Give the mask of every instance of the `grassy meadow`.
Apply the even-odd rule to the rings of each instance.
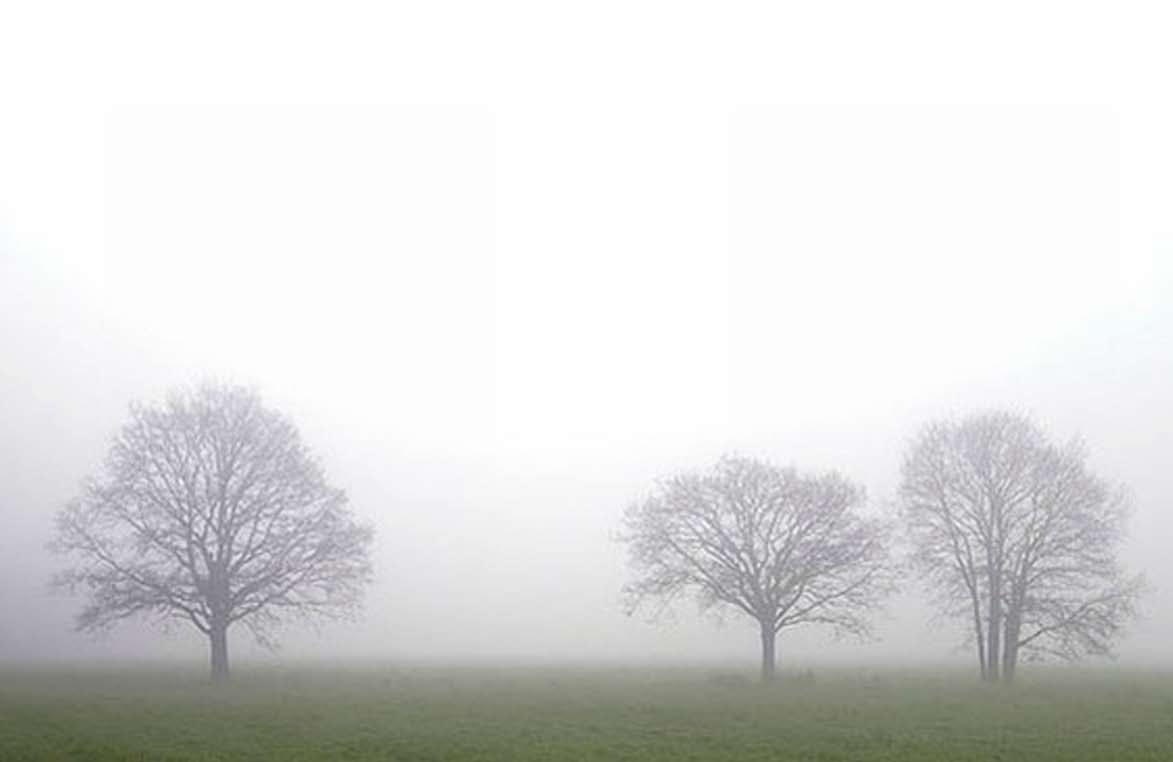
[[[1095,760],[1173,760],[1173,674],[1026,669],[1021,683],[1011,688],[979,685],[968,673],[825,671],[812,676],[784,674],[776,685],[757,685],[751,675],[701,669],[369,668],[278,670],[243,667],[228,686],[210,686],[201,672],[157,669],[0,670],[0,760],[641,760]]]

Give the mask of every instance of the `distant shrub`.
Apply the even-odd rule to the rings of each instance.
[[[813,669],[807,668],[797,673],[794,678],[795,683],[813,685],[816,681],[816,677]]]
[[[746,675],[740,673],[728,672],[711,673],[707,678],[707,682],[712,685],[725,688],[738,687],[743,687],[749,685],[751,681]]]

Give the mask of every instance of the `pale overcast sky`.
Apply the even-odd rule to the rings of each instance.
[[[625,558],[612,539],[622,508],[672,469],[701,466],[730,449],[808,468],[838,468],[867,486],[874,511],[891,501],[903,443],[928,418],[997,405],[1030,411],[1057,436],[1085,435],[1101,473],[1131,485],[1136,503],[1126,560],[1154,583],[1145,616],[1119,650],[1124,661],[1173,661],[1173,566],[1166,548],[1173,535],[1173,383],[1173,97],[1169,15],[1159,4],[985,3],[963,12],[940,3],[630,4],[323,5],[317,13],[292,4],[20,3],[0,9],[0,612],[0,659],[205,658],[198,639],[133,623],[98,641],[70,632],[75,602],[47,594],[46,579],[59,562],[44,551],[55,511],[97,467],[128,403],[207,376],[251,384],[294,418],[358,513],[376,523],[376,578],[360,621],[286,633],[283,657],[755,660],[756,631],[732,619],[721,627],[687,607],[659,626],[619,613]],[[875,643],[828,644],[822,632],[783,633],[780,660],[967,660],[950,628],[928,628],[929,611],[912,583],[892,604]],[[239,634],[237,652],[264,657]]]

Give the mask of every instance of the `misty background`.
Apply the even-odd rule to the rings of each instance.
[[[1044,57],[1034,45],[1053,19],[1026,15],[993,59],[975,42],[930,41],[906,55],[868,71],[844,71],[781,24],[736,42],[696,10],[675,14],[653,60],[640,41],[663,30],[664,17],[635,12],[623,29],[581,18],[592,34],[523,36],[503,16],[417,17],[413,21],[449,32],[446,50],[424,50],[407,33],[334,45],[331,27],[288,11],[264,61],[251,44],[272,18],[246,11],[234,30],[202,29],[199,18],[171,19],[183,37],[134,38],[112,18],[28,19],[60,33],[61,51],[35,49],[0,29],[0,71],[36,73],[5,81],[0,159],[0,662],[205,658],[199,634],[129,622],[101,640],[71,632],[77,602],[47,592],[48,576],[64,562],[45,551],[57,510],[97,468],[130,403],[208,377],[255,385],[270,404],[291,415],[359,516],[376,524],[375,578],[359,621],[285,630],[275,657],[236,634],[234,651],[245,659],[755,661],[755,628],[733,617],[721,626],[684,603],[660,625],[620,613],[624,552],[613,540],[623,507],[673,470],[705,466],[729,449],[811,469],[836,468],[867,486],[872,511],[889,510],[906,441],[926,419],[998,405],[1029,411],[1057,437],[1085,436],[1097,472],[1130,485],[1136,503],[1124,560],[1155,587],[1119,653],[1124,664],[1169,663],[1173,631],[1172,390],[1173,286],[1173,108],[1155,96],[1171,54],[1156,33],[1140,44],[1092,16],[1070,16]],[[830,643],[820,630],[785,632],[778,643],[781,668],[835,662],[971,661],[953,625],[935,625],[918,585],[908,583],[878,623],[876,641]],[[845,46],[897,46],[900,19],[856,16],[841,22]]]

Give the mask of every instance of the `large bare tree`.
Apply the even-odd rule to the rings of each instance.
[[[1134,615],[1143,580],[1125,575],[1116,558],[1127,515],[1128,492],[1089,472],[1085,447],[1079,439],[1062,444],[1053,443],[1027,415],[996,411],[927,425],[913,441],[903,463],[900,495],[916,562],[937,595],[942,611],[967,621],[984,680],[1013,680],[1020,656],[1074,659],[1085,654],[1107,654],[1124,626]]]
[[[723,607],[743,614],[758,622],[761,642],[761,674],[764,681],[775,677],[775,638],[783,628],[805,624],[826,624],[843,633],[864,634],[870,629],[867,614],[879,604],[891,585],[886,522],[861,516],[857,510],[864,504],[864,490],[836,473],[806,474],[751,458],[725,456],[708,472],[683,474],[661,481],[650,497],[627,508],[620,538],[627,545],[634,578],[624,589],[629,613],[649,601],[666,604],[682,594],[693,593],[702,608]]]
[[[208,384],[172,393],[161,405],[132,404],[130,419],[112,441],[101,478],[85,480],[81,493],[58,516],[54,549],[74,556],[80,564],[58,575],[55,583],[89,597],[76,622],[81,630],[96,630],[136,615],[188,622],[210,639],[212,678],[218,681],[229,676],[228,631],[235,623],[248,627],[261,643],[272,643],[273,627],[288,618],[344,615],[353,611],[372,572],[368,554],[373,529],[354,520],[344,491],[331,486],[289,419],[264,405],[254,392],[237,386]]]

